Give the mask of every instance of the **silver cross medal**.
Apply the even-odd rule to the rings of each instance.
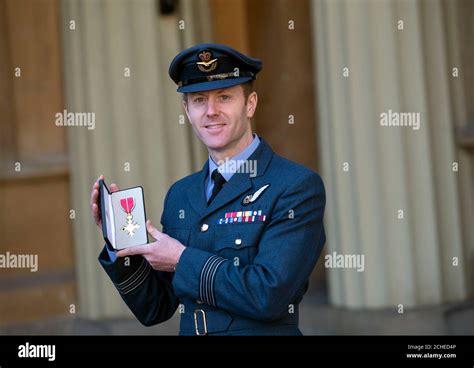
[[[130,237],[133,237],[137,229],[140,228],[140,224],[139,226],[138,224],[133,222],[133,217],[131,214],[127,214],[127,224],[122,227],[121,230],[127,232]]]
[[[120,203],[123,210],[127,215],[126,217],[127,221],[126,225],[122,226],[121,230],[127,232],[130,237],[134,237],[135,231],[141,226],[136,223],[136,221],[134,224],[133,220],[133,216],[131,213],[133,210],[135,206],[135,201],[133,197],[128,197],[130,198],[125,198],[120,200]]]

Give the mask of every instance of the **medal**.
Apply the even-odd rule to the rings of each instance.
[[[241,223],[245,223],[266,222],[266,215],[262,215],[262,210],[251,210],[249,211],[245,211],[229,212],[225,213],[225,217],[218,219],[217,223],[220,225],[227,224]]]
[[[127,232],[130,237],[133,237],[136,229],[141,228],[138,224],[133,222],[133,217],[132,212],[135,206],[135,201],[133,197],[129,197],[120,200],[121,207],[122,209],[127,215],[126,217],[127,221],[126,225],[122,226],[121,230]]]

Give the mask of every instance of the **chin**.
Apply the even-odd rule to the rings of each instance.
[[[211,149],[218,150],[224,148],[229,142],[228,138],[222,135],[216,136],[210,136],[204,133],[202,141],[207,147]]]
[[[227,142],[219,140],[209,139],[203,143],[209,148],[215,150],[219,150],[225,148],[227,144]]]

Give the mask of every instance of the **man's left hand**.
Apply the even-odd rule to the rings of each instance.
[[[177,240],[157,230],[152,224],[149,219],[146,224],[148,233],[156,240],[155,242],[139,246],[130,247],[117,252],[117,257],[122,257],[134,255],[142,255],[154,269],[167,272],[174,272],[177,264],[182,253],[186,247]]]

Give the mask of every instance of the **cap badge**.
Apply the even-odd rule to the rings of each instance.
[[[212,55],[210,51],[203,51],[198,54],[198,56],[201,61],[196,63],[197,65],[199,70],[203,72],[210,72],[216,69],[217,65],[217,58],[212,59]]]

